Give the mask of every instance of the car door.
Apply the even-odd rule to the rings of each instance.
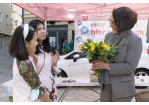
[[[80,77],[84,76],[87,77],[85,76],[89,77],[89,70],[91,70],[91,65],[88,61],[88,59],[86,59],[85,55],[81,52],[75,52],[70,55],[71,57],[72,58],[68,60],[70,60],[70,67],[71,73],[71,77]],[[80,56],[76,61],[76,62],[73,61],[73,57],[75,54],[79,54]]]

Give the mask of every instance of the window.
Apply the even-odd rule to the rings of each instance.
[[[86,58],[86,56],[81,52],[73,52],[73,53],[66,57],[65,59],[74,59],[74,55],[79,54],[81,56],[78,58]]]
[[[2,50],[2,37],[0,35],[0,50]]]
[[[13,28],[13,19],[11,19],[11,28]]]
[[[13,9],[13,3],[11,3],[11,12]]]
[[[6,15],[6,25],[8,25],[9,21],[8,15]]]
[[[0,21],[2,24],[2,12],[0,12]]]

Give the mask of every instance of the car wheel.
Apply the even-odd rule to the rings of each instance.
[[[135,76],[149,76],[149,71],[145,69],[139,69],[135,71]]]
[[[145,69],[139,69],[135,71],[135,76],[149,76],[149,71]],[[143,89],[148,87],[146,86],[136,86],[136,88],[138,88]]]
[[[61,69],[59,70],[62,70],[61,73],[57,74],[58,75],[53,74],[54,77],[57,78],[68,77],[64,70]]]

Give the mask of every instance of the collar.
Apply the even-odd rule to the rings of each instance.
[[[120,37],[122,36],[126,36],[125,35],[133,32],[130,30],[126,30],[128,31],[125,31],[120,34],[113,34]]]

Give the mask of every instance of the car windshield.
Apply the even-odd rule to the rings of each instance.
[[[74,55],[79,54],[81,56],[78,58],[83,58],[87,57],[83,54],[85,53],[79,52],[73,52],[73,53],[69,55],[64,59],[73,59],[74,57]]]

